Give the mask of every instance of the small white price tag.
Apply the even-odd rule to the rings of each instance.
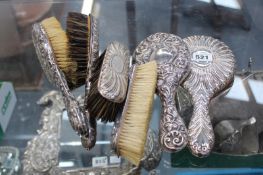
[[[197,51],[193,53],[192,57],[192,61],[193,61],[199,65],[201,65],[205,66],[211,63],[213,60],[212,54],[206,51],[205,51],[199,50],[201,51]]]
[[[117,156],[110,156],[110,164],[119,164],[121,162],[121,158],[120,158]]]
[[[104,167],[108,165],[108,158],[105,156],[101,157],[93,157],[92,160],[92,167]]]

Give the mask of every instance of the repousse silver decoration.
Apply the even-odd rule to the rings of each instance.
[[[59,92],[55,91],[50,91],[43,96],[38,102],[39,105],[44,105],[45,109],[42,113],[41,118],[42,128],[38,130],[38,135],[28,142],[28,144],[24,153],[24,157],[22,161],[23,167],[23,174],[28,175],[39,175],[50,174],[53,170],[58,164],[60,145],[59,140],[60,136],[60,132],[62,113],[65,108],[63,101],[62,96]]]
[[[127,90],[128,82],[128,77],[130,58],[129,50],[124,46],[121,44],[117,42],[113,42],[107,47],[100,74],[98,84],[98,89],[101,95],[105,98],[112,101],[117,103],[121,103],[125,99]]]
[[[57,65],[53,51],[47,35],[44,29],[39,23],[33,25],[32,36],[33,41],[36,51],[38,58],[45,73],[50,82],[60,89],[62,93],[64,102],[68,113],[70,123],[72,127],[81,137],[83,146],[88,149],[92,148],[95,144],[96,140],[96,122],[90,119],[88,111],[83,111],[78,102],[72,93],[71,93],[65,78],[64,74]]]
[[[203,36],[190,36],[192,37],[185,38],[184,41],[188,46],[190,53],[191,57],[191,61],[190,65],[191,73],[187,78],[183,85],[189,92],[192,97],[193,105],[193,114],[190,121],[188,130],[189,138],[189,146],[193,154],[201,157],[209,155],[210,151],[211,151],[214,144],[214,135],[212,126],[211,121],[209,115],[209,103],[211,99],[232,85],[234,74],[235,60],[231,50],[222,42],[218,40],[211,37]]]
[[[147,170],[148,171],[150,171],[154,169],[159,165],[162,155],[162,148],[157,138],[157,134],[151,129],[149,128],[147,135],[147,137],[144,149],[144,153],[143,158],[142,158],[138,167],[135,167],[134,171],[137,171],[137,169],[143,168]],[[120,117],[118,117],[115,122],[113,127],[111,135],[112,135],[112,148],[117,154],[117,141],[118,133],[120,126]]]
[[[184,43],[181,38],[177,36],[172,34],[162,33],[157,33],[148,37],[139,44],[136,49],[133,56],[135,60],[136,64],[142,64],[150,61],[151,60],[156,60],[158,65],[158,72],[157,87],[158,93],[161,99],[162,105],[162,115],[160,123],[159,139],[162,146],[165,150],[170,151],[178,151],[182,149],[186,146],[187,142],[187,130],[185,125],[182,119],[179,115],[176,109],[175,100],[175,96],[177,88],[180,82],[184,79],[188,72],[189,58],[189,52],[187,47]]]
[[[159,164],[161,160],[162,154],[162,149],[160,144],[158,140],[158,134],[156,134],[156,132],[149,128],[147,135],[147,138],[144,150],[144,155],[141,161],[140,166],[147,170],[148,171],[150,171],[158,167]]]

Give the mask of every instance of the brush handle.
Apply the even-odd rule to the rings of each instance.
[[[179,84],[175,81],[170,81],[173,80],[175,76],[173,76],[175,74],[170,74],[171,76],[167,76],[163,79],[158,80],[158,89],[162,104],[162,112],[160,124],[159,139],[162,146],[166,151],[170,151],[174,152],[178,151],[182,149],[186,146],[187,142],[187,129],[185,125],[183,120],[178,113],[175,104],[175,98],[176,90]]]
[[[80,136],[82,141],[82,145],[87,149],[89,150],[90,149],[95,145],[96,141],[96,122],[94,122],[92,118],[91,120],[88,111],[84,111],[75,97],[71,92],[68,86],[64,73],[60,70],[55,62],[54,62],[51,69],[53,72],[55,79],[55,83],[62,93],[64,102],[67,110],[70,123],[72,127]]]
[[[64,74],[60,71],[57,66],[54,66],[58,68],[54,69],[51,69],[55,71],[54,72],[56,79],[56,85],[60,90],[62,92],[64,104],[65,104],[67,112],[68,112],[68,117],[71,125],[74,130],[80,135],[83,147],[87,148],[85,149],[90,149],[95,145],[96,141],[96,122],[94,122],[92,118],[91,120],[88,111],[84,111],[75,97],[71,92],[67,84]]]
[[[63,99],[68,113],[69,119],[70,122],[72,127],[80,136],[83,147],[89,150],[90,149],[95,145],[96,141],[96,119],[90,118],[88,110],[84,111],[81,107],[79,103],[74,96],[69,90],[62,88],[61,89],[63,95]]]
[[[194,106],[193,111],[193,115],[190,121],[188,130],[189,142],[189,146],[191,151],[193,155],[195,155],[199,157],[203,157],[208,156],[212,149],[214,144],[214,134],[209,113],[209,101],[210,101],[205,94],[201,92],[193,96],[193,104]]]

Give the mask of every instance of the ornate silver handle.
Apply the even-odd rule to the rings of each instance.
[[[93,118],[89,116],[89,112],[86,110],[81,109],[80,105],[76,99],[72,94],[68,96],[67,96],[63,94],[63,100],[66,106],[67,112],[68,112],[69,120],[73,129],[80,135],[82,144],[84,148],[89,149],[90,149],[95,145],[96,141],[96,118]]]
[[[162,106],[162,117],[160,123],[160,132],[159,130],[160,137],[159,137],[161,145],[163,145],[164,146],[162,147],[168,151],[175,151],[183,149],[186,146],[187,142],[187,130],[185,125],[182,119],[179,115],[176,109],[175,105],[167,105],[166,101],[170,101],[172,99],[163,99]]]
[[[199,96],[193,96],[193,114],[189,124],[188,130],[189,136],[189,146],[193,154],[198,156],[201,157],[209,155],[213,147],[214,143],[214,134],[212,125],[210,117],[208,113],[209,113],[209,100],[202,91]]]
[[[175,101],[175,93],[178,87],[179,83],[178,81],[170,81],[172,80],[177,76],[176,71],[168,71],[170,70],[174,70],[171,65],[160,65],[161,70],[166,70],[166,74],[164,76],[163,74],[159,75],[159,79],[163,81],[158,81],[157,90],[158,88],[159,95],[161,99],[162,107],[162,111],[160,125],[160,129],[159,133],[160,135],[159,140],[164,149],[168,151],[177,151],[183,149],[186,145],[188,140],[187,137],[187,130],[183,120],[177,111]]]

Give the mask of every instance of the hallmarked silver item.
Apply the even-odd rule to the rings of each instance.
[[[63,98],[68,114],[70,123],[72,127],[81,137],[82,143],[84,147],[88,149],[92,148],[95,144],[96,140],[96,121],[94,122],[95,119],[90,118],[88,110],[83,110],[74,96],[71,92],[69,88],[64,74],[57,65],[52,47],[47,35],[44,29],[41,24],[37,23],[33,25],[32,33],[32,37],[33,41],[39,61],[49,81],[58,88],[62,92]]]
[[[133,55],[136,64],[143,64],[152,60],[156,60],[158,69],[157,86],[158,93],[161,99],[162,105],[162,114],[160,123],[159,138],[161,144],[163,148],[167,151],[178,151],[182,149],[186,146],[187,142],[187,129],[182,119],[179,115],[176,109],[175,100],[175,96],[177,88],[182,80],[185,78],[188,73],[189,57],[189,52],[187,47],[180,37],[172,34],[162,33],[156,33],[151,35],[141,42],[137,47]]]
[[[235,60],[232,51],[222,42],[218,40],[211,37],[205,36],[190,36],[192,37],[185,38],[184,41],[187,45],[189,49],[191,58],[190,69],[190,73],[183,85],[187,90],[192,97],[193,105],[193,114],[190,121],[188,129],[189,141],[189,146],[193,154],[200,157],[208,156],[212,149],[214,144],[214,134],[209,114],[209,103],[211,99],[230,87],[233,83],[234,77]]]
[[[105,98],[114,102],[119,103],[123,102],[126,96],[128,84],[128,77],[130,58],[129,50],[124,46],[120,43],[115,41],[115,42],[110,43],[108,47],[107,47],[100,74],[98,84],[98,89],[101,95]]]

